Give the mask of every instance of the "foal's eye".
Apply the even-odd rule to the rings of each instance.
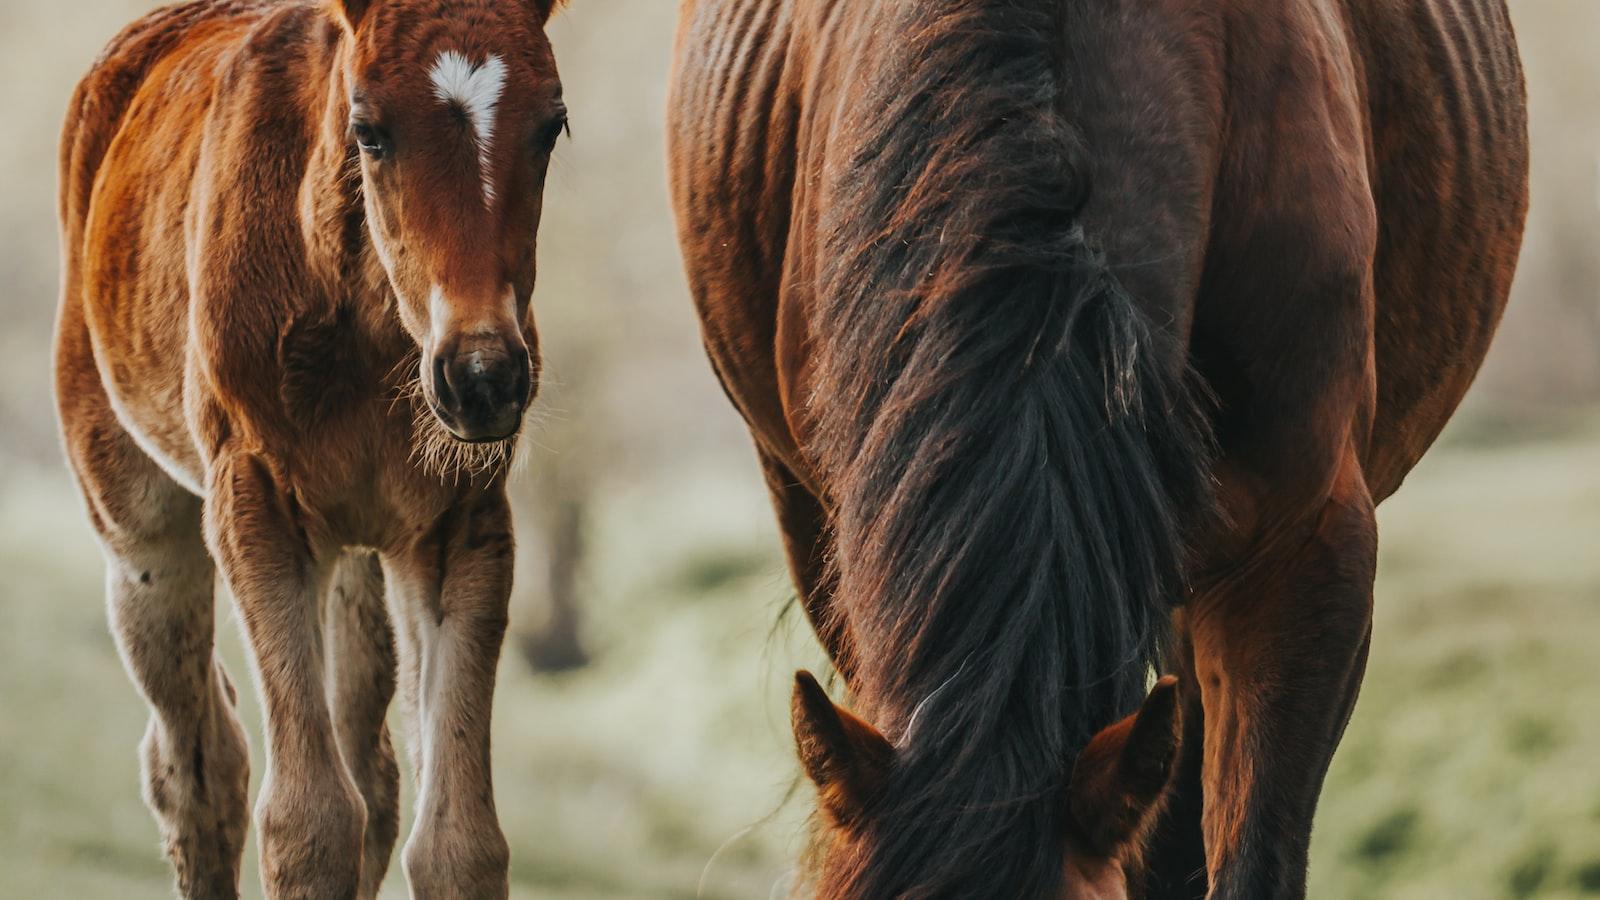
[[[564,115],[545,125],[537,137],[537,149],[542,153],[547,154],[552,151],[563,133],[571,134],[568,120]]]
[[[380,159],[388,153],[389,143],[386,133],[381,129],[365,123],[353,123],[352,132],[357,144],[361,151],[373,159]]]

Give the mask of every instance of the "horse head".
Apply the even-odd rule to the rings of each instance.
[[[421,352],[418,379],[429,410],[454,438],[471,442],[502,440],[515,434],[537,385],[538,355],[530,305],[536,272],[535,247],[547,167],[556,142],[567,126],[561,84],[544,27],[558,0],[330,0],[344,25],[343,88],[348,91],[349,143],[359,155],[367,231],[398,302],[399,318]]]
[[[1058,897],[1064,900],[1125,900],[1129,895],[1128,872],[1138,866],[1146,838],[1157,817],[1174,770],[1180,743],[1180,712],[1176,677],[1168,676],[1157,682],[1138,711],[1098,732],[1076,758],[1060,800],[1064,865]],[[870,724],[834,704],[809,672],[798,672],[791,710],[798,751],[804,768],[818,790],[823,832],[819,845],[823,873],[849,870],[856,860],[869,853],[876,833],[928,825],[891,820],[907,807],[886,796],[895,790],[895,772],[903,752]]]

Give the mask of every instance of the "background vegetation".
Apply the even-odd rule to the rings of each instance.
[[[799,617],[782,615],[791,594],[748,441],[702,360],[672,236],[658,149],[675,6],[670,0],[577,0],[554,28],[576,134],[558,153],[546,208],[538,305],[553,378],[543,397],[551,416],[520,492],[524,556],[514,649],[506,655],[496,713],[497,791],[513,851],[514,894],[543,899],[761,898],[782,890],[811,798],[796,786],[785,701],[791,669],[821,660]],[[1600,895],[1600,519],[1600,63],[1600,6],[1589,0],[1516,0],[1535,113],[1535,210],[1513,307],[1481,382],[1442,444],[1380,514],[1383,540],[1375,640],[1365,691],[1329,780],[1315,837],[1312,894],[1315,898],[1572,897]],[[108,36],[150,5],[140,0],[8,0],[0,6],[0,285],[0,704],[0,897],[155,898],[170,894],[153,824],[138,798],[135,748],[146,716],[104,626],[100,559],[56,450],[48,384],[48,337],[55,301],[54,144],[70,86]],[[233,673],[247,671],[231,616],[219,636]],[[245,692],[247,727],[261,733],[252,697]],[[251,848],[246,892],[259,897]],[[387,895],[405,896],[395,872]]]

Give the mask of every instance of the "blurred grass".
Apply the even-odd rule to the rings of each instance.
[[[1381,511],[1382,556],[1374,646],[1363,696],[1327,784],[1313,844],[1313,898],[1573,898],[1600,895],[1600,671],[1593,664],[1600,627],[1600,419],[1588,419],[1536,444],[1482,438],[1462,427]],[[755,465],[731,460],[684,470],[675,479],[618,486],[599,498],[584,586],[596,664],[575,674],[535,678],[510,656],[503,665],[495,729],[497,794],[513,850],[514,896],[567,900],[767,897],[797,853],[810,791],[796,790],[784,703],[792,667],[818,664],[818,651],[796,615],[775,624],[789,592]],[[122,670],[102,619],[100,564],[70,485],[58,473],[11,471],[0,491],[0,711],[0,896],[142,899],[169,895],[153,825],[138,798],[135,753],[146,712]],[[233,673],[246,674],[232,618],[222,626],[222,646]],[[253,697],[245,698],[247,727],[260,733]],[[246,893],[258,897],[251,847]],[[404,896],[396,866],[386,896]]]
[[[513,851],[514,897],[564,898],[765,898],[796,852],[806,810],[800,802],[784,803],[794,783],[786,716],[789,675],[795,665],[819,666],[822,658],[799,623],[778,619],[790,591],[777,551],[777,540],[753,464],[739,479],[714,471],[684,472],[681,492],[623,488],[606,497],[592,536],[596,549],[585,580],[588,620],[598,664],[571,675],[535,678],[513,653],[503,660],[495,726],[497,798]],[[56,472],[13,473],[0,482],[0,566],[11,575],[0,590],[0,873],[0,897],[154,898],[170,895],[154,826],[139,799],[135,746],[144,729],[145,708],[123,671],[103,619],[100,561],[72,487]],[[237,681],[250,675],[230,611],[220,629],[221,649]],[[256,697],[245,691],[240,711],[253,738],[252,777],[258,785],[264,758]],[[260,896],[251,845],[245,893]],[[385,896],[406,896],[395,865]]]
[[[1595,665],[1600,626],[1600,423],[1578,420],[1550,427],[1537,443],[1517,443],[1504,431],[1464,421],[1380,511],[1380,570],[1372,656],[1360,702],[1326,784],[1313,850],[1313,896],[1348,898],[1495,898],[1600,896],[1600,748],[1600,671]]]

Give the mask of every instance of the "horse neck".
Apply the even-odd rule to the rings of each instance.
[[[856,697],[865,716],[898,743],[898,763],[878,802],[884,828],[861,859],[821,893],[852,898],[894,896],[914,885],[929,895],[992,898],[1049,897],[1061,885],[1065,782],[1073,759],[1094,732],[1137,705],[1162,638],[1169,600],[1182,595],[1183,545],[1180,524],[1205,491],[1205,442],[1179,378],[1152,338],[1152,327],[1089,242],[1080,223],[1090,165],[1065,113],[1060,20],[1051,4],[943,1],[892,6],[877,33],[914,36],[862,67],[848,112],[831,123],[834,145],[856,163],[829,184],[817,231],[822,236],[816,310],[815,449],[833,497],[836,591],[859,655]]]

